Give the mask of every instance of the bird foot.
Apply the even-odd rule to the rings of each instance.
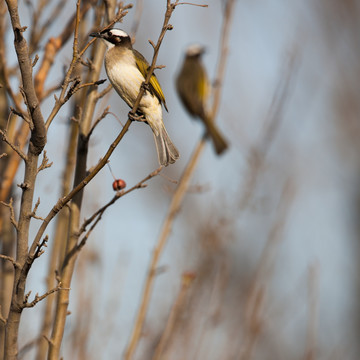
[[[146,121],[145,117],[142,113],[141,115],[135,114],[130,111],[128,114],[129,119],[132,121],[139,121],[143,122]]]
[[[150,85],[145,83],[144,81],[141,86],[145,89],[143,90],[150,92]]]

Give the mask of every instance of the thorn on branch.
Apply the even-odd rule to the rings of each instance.
[[[0,201],[1,204],[9,208],[10,214],[10,220],[15,229],[18,230],[18,224],[16,220],[15,219],[15,215],[13,205],[13,198],[10,198],[9,203],[5,203],[4,201]]]
[[[38,173],[43,170],[47,168],[50,168],[52,166],[53,162],[49,163],[49,160],[46,154],[46,150],[44,150],[42,162],[38,169],[37,168],[37,173]]]
[[[169,24],[167,26],[167,30],[169,31],[173,30],[173,25]]]

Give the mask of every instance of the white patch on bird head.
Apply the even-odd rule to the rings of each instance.
[[[101,38],[105,43],[108,49],[108,50],[114,47],[115,46],[127,41],[130,41],[130,38],[128,34],[124,31],[120,29],[109,29],[102,32],[101,33]]]
[[[203,52],[204,54],[205,49],[204,47],[198,44],[193,44],[189,46],[188,46],[186,50],[186,55],[189,56],[197,56],[202,54]]]
[[[120,29],[112,28],[114,29],[110,29],[109,32],[110,33],[114,36],[127,37],[129,37],[129,35],[124,31]]]

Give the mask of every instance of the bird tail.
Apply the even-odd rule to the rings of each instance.
[[[203,119],[207,129],[207,133],[210,137],[213,143],[215,150],[218,155],[222,154],[228,147],[228,145],[222,134],[220,132],[216,126],[213,121],[212,121],[206,116],[205,115]]]
[[[177,149],[171,140],[167,132],[163,123],[158,127],[154,128],[154,125],[151,126],[153,133],[157,151],[159,163],[164,166],[168,166],[169,164],[173,164],[179,157],[179,153]]]

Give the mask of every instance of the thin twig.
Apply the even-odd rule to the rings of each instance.
[[[40,204],[40,199],[39,197],[35,205],[33,210],[30,215],[32,217],[36,219],[41,220],[43,221],[44,219],[43,218],[36,215],[37,210]]]
[[[22,306],[24,308],[29,308],[33,307],[39,302],[43,300],[51,294],[61,290],[65,290],[69,291],[71,289],[67,288],[62,288],[61,286],[61,282],[59,282],[59,283],[55,288],[51,289],[42,295],[40,297],[37,293],[35,296],[34,300],[29,303],[27,300],[27,299],[30,294],[31,293],[29,293]]]
[[[18,230],[18,224],[15,218],[15,215],[13,205],[13,198],[10,198],[9,203],[3,202],[5,201],[0,201],[0,205],[1,204],[9,208],[10,214],[10,220],[15,229]]]
[[[52,166],[53,162],[50,163],[48,162],[49,160],[47,156],[46,150],[44,150],[43,155],[42,163],[41,164],[38,168],[37,171],[38,173],[43,170],[47,168],[50,168]]]
[[[59,99],[55,103],[54,107],[45,124],[47,130],[48,129],[52,121],[62,106],[70,97],[65,95],[68,86],[71,81],[70,77],[74,69],[76,64],[80,58],[78,50],[78,38],[80,18],[80,0],[77,0],[76,7],[76,13],[74,30],[73,45],[73,53],[72,60],[70,64],[63,83],[62,88]]]
[[[111,91],[113,87],[112,88],[112,84],[109,84],[104,90],[100,92],[96,95],[97,99],[101,99],[103,97]]]
[[[160,167],[155,170],[135,185],[129,189],[125,191],[117,192],[115,196],[106,204],[98,210],[91,216],[87,219],[84,222],[80,228],[79,233],[79,235],[86,231],[86,227],[97,217],[105,212],[107,208],[116,202],[117,200],[131,192],[137,189],[143,188],[147,186],[145,183],[152,178],[156,176],[160,173],[163,168],[161,165]]]
[[[27,157],[17,145],[13,144],[10,140],[7,135],[6,130],[4,131],[0,129],[0,133],[2,136],[3,141],[7,143],[24,161],[27,161]]]
[[[15,269],[16,268],[20,268],[20,264],[12,257],[1,254],[0,253],[0,258],[8,261],[12,263]]]
[[[121,6],[118,11],[118,12],[114,18],[108,25],[101,29],[101,31],[103,31],[110,28],[116,23],[120,21],[120,20],[129,12],[125,10],[132,8],[132,4],[130,4],[122,8]],[[79,53],[79,57],[81,57],[85,52],[91,44],[93,44],[96,40],[96,38],[92,38]]]
[[[131,30],[130,32],[131,36],[132,43],[135,43],[136,38],[136,34],[138,30],[143,10],[143,0],[139,0],[136,2],[136,6],[134,18]]]
[[[195,278],[195,274],[190,272],[186,272],[182,274],[181,288],[179,292],[173,305],[171,310],[164,330],[162,334],[159,342],[155,350],[152,360],[161,360],[162,356],[164,350],[169,341],[171,334],[175,327],[176,321],[181,313],[184,309],[186,297],[191,286]]]
[[[181,5],[188,5],[200,7],[208,7],[208,5],[206,4],[198,4],[186,2],[180,2],[182,3],[177,3],[176,6]]]
[[[89,132],[86,136],[86,140],[89,141],[90,138],[97,125],[109,114],[109,112],[110,106],[106,107],[101,115],[96,119]]]

